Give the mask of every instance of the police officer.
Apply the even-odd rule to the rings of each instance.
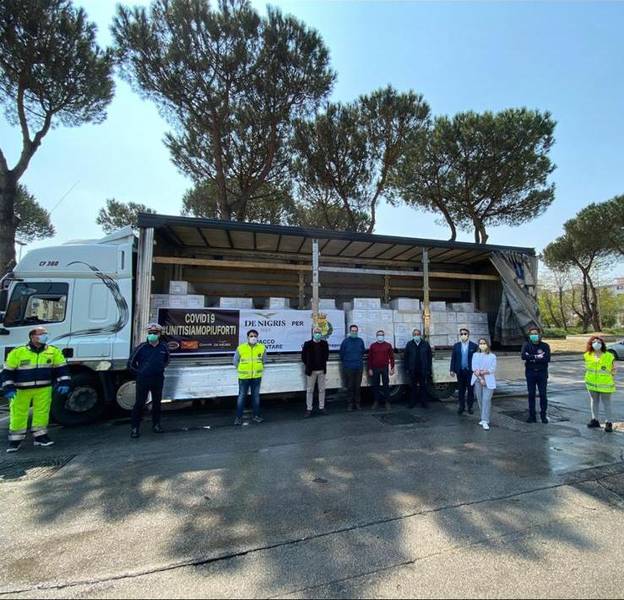
[[[14,349],[7,356],[2,374],[4,395],[10,402],[9,444],[6,452],[17,452],[26,437],[30,407],[33,406],[32,428],[33,442],[34,446],[48,447],[54,443],[47,434],[47,430],[53,393],[53,381],[57,383],[56,393],[63,396],[69,395],[71,377],[64,357],[59,349],[47,344],[49,332],[43,327],[38,327],[30,331],[28,344]]]
[[[540,414],[542,423],[547,424],[549,421],[547,415],[548,402],[547,397],[548,365],[551,358],[550,346],[541,340],[541,333],[538,327],[531,327],[528,332],[530,340],[523,345],[521,353],[522,360],[525,360],[525,370],[528,392],[529,414],[527,423],[536,423],[536,387],[539,391],[540,401]]]
[[[149,393],[151,393],[152,403],[152,428],[155,433],[163,433],[160,423],[162,394],[164,381],[164,372],[170,361],[170,355],[167,345],[161,340],[162,326],[157,323],[150,323],[147,328],[147,341],[137,347],[128,362],[128,368],[136,377],[136,398],[132,413],[131,426],[131,437],[137,439],[140,435],[140,426],[144,407]]]

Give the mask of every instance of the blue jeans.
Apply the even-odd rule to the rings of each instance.
[[[253,379],[239,379],[239,393],[237,403],[237,418],[242,418],[245,405],[245,401],[249,391],[251,393],[252,401],[253,417],[260,417],[260,392],[261,378],[255,378]]]

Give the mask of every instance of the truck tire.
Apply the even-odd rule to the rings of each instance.
[[[96,379],[87,373],[78,373],[72,377],[72,391],[69,396],[63,397],[55,394],[52,401],[51,416],[54,421],[64,426],[78,426],[88,424],[96,421],[104,415],[105,406],[104,399]]]

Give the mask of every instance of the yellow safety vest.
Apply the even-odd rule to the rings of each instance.
[[[254,379],[262,377],[264,368],[263,359],[264,361],[265,347],[262,343],[258,343],[252,346],[248,342],[240,345],[237,349],[239,355],[238,374],[239,379]]]
[[[585,382],[588,390],[603,393],[612,393],[616,391],[615,381],[612,373],[614,358],[613,354],[609,352],[604,352],[598,360],[593,352],[588,352],[584,354],[585,366]]]
[[[38,388],[50,386],[56,381],[60,383],[62,381],[69,383],[71,379],[64,356],[59,349],[48,344],[40,351],[36,352],[29,345],[16,347],[9,354],[4,362],[3,377],[4,381],[3,386],[5,390]]]

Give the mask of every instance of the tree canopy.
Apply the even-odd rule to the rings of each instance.
[[[105,206],[99,210],[96,222],[107,234],[130,225],[133,229],[137,229],[138,213],[154,213],[157,212],[143,204],[131,202],[125,203],[112,199],[108,199]]]
[[[54,236],[56,232],[54,227],[51,222],[50,214],[45,208],[41,207],[33,195],[29,192],[25,186],[19,184],[17,196],[15,204],[15,213],[19,223],[16,230],[16,235],[21,242],[28,243]]]

